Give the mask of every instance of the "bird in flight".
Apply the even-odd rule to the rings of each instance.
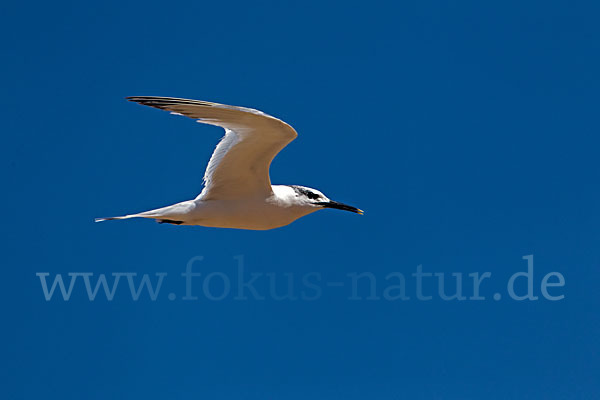
[[[363,210],[331,200],[318,190],[298,185],[271,185],[268,169],[275,156],[289,143],[297,137],[296,131],[289,124],[255,109],[195,100],[163,97],[142,96],[127,98],[127,100],[195,119],[199,122],[224,128],[225,135],[214,150],[204,174],[204,188],[196,198],[165,207],[140,213],[108,218],[96,218],[96,222],[134,218],[153,219],[160,223],[255,230],[266,230],[285,226],[299,218],[321,209],[330,208],[354,212],[363,215]]]

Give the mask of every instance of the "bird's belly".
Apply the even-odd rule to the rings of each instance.
[[[298,209],[291,207],[284,207],[264,202],[258,202],[254,203],[231,201],[218,201],[214,200],[205,202],[199,207],[196,208],[197,212],[190,224],[211,227],[230,228],[256,230],[265,230],[272,229],[287,225],[299,218],[313,211],[311,210]]]

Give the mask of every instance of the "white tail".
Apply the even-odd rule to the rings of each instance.
[[[186,202],[179,203],[169,206],[136,214],[132,214],[123,216],[100,218],[96,218],[94,222],[101,222],[111,220],[118,220],[134,218],[143,218],[154,219],[160,223],[182,224],[189,209],[193,207],[194,205],[192,201],[184,201]]]
[[[101,222],[111,220],[117,220],[133,218],[138,217],[152,218],[153,217],[145,216],[144,216],[140,214],[132,214],[134,215],[119,216],[115,217],[99,218],[95,218],[95,222]]]

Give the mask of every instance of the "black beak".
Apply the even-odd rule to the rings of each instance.
[[[325,208],[330,208],[353,212],[358,214],[363,215],[363,210],[357,208],[352,206],[337,202],[333,201],[330,201],[326,202],[322,202],[316,203],[319,205]]]

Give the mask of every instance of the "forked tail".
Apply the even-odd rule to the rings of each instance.
[[[138,214],[133,215],[121,216],[115,217],[99,218],[95,218],[95,222],[101,222],[111,220],[117,220],[133,218],[139,217],[142,218],[147,218],[154,219],[160,224],[166,223],[178,225],[183,224],[184,221],[173,220],[171,219],[166,219],[154,216],[146,216]]]
[[[181,224],[186,220],[185,216],[194,205],[191,201],[184,202],[161,208],[140,213],[121,216],[102,218],[95,218],[95,222],[101,222],[111,220],[120,220],[134,218],[142,218],[153,219],[160,223]]]
[[[119,216],[115,217],[99,218],[95,218],[94,222],[100,222],[112,220],[119,220],[133,218],[137,217],[141,217],[152,218],[148,216],[143,216],[139,214],[131,214],[133,215]]]

